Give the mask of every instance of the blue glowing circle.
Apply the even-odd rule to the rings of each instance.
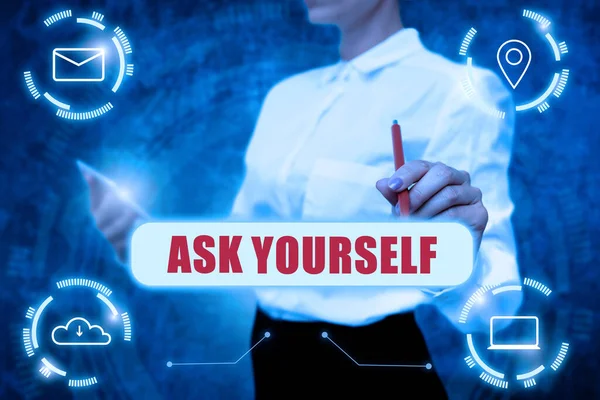
[[[503,120],[507,114],[507,110],[499,110],[494,104],[490,104],[479,95],[474,85],[473,72],[473,57],[468,55],[469,48],[477,34],[477,30],[472,26],[463,39],[459,51],[459,55],[466,58],[466,75],[461,83],[466,95],[473,100],[476,105],[484,112]],[[539,113],[543,113],[550,108],[551,95],[555,98],[559,98],[564,90],[568,81],[570,72],[568,68],[563,68],[554,73],[545,91],[541,94],[532,100],[521,104],[516,104],[514,110],[517,112],[537,109]],[[564,42],[558,42],[548,30],[551,23],[549,19],[536,12],[528,10],[523,10],[522,16],[536,23],[543,32],[547,32],[542,36],[549,46],[556,62],[561,62],[564,56],[569,53],[568,45]],[[514,66],[522,64],[524,57],[520,49],[512,48],[505,54],[504,59],[509,65]],[[518,53],[519,57],[518,61],[511,61],[508,56],[514,52]]]
[[[467,333],[466,339],[470,355],[464,358],[468,368],[472,369],[477,366],[481,370],[479,378],[490,385],[502,389],[508,389],[511,380],[519,383],[526,389],[535,387],[537,383],[535,378],[540,375],[549,373],[549,369],[556,372],[565,359],[569,348],[569,343],[561,342],[560,347],[557,351],[556,355],[546,366],[542,364],[530,370],[519,373],[514,376],[510,376],[505,372],[494,369],[483,360],[481,354],[477,351],[473,333]],[[547,299],[553,292],[549,287],[536,280],[526,277],[522,284],[508,283],[482,286],[470,296],[463,306],[458,322],[465,325],[476,304],[484,304],[480,302],[487,296],[494,296],[509,292],[521,292],[527,289],[536,291],[543,299]],[[536,319],[536,343],[535,348],[539,350],[538,344],[539,336],[539,317],[532,317],[515,315],[511,316],[491,317],[493,318],[520,319]],[[490,346],[495,345],[492,341],[492,322],[490,319],[490,332],[488,336]],[[507,348],[507,350],[521,350],[518,344],[513,348]],[[487,350],[494,349],[486,346]],[[549,363],[550,369],[546,367]]]
[[[100,40],[102,34],[108,47],[92,48],[85,46],[70,48],[55,48],[52,53],[52,83],[59,82],[78,82],[82,83],[97,82],[107,82],[105,72],[107,67],[105,53],[105,49],[114,47],[118,61],[113,65],[119,69],[113,81],[107,88],[107,95],[115,95],[126,79],[134,75],[134,65],[131,61],[133,51],[129,39],[120,27],[112,29],[104,23],[104,15],[94,11],[88,14],[76,15],[69,9],[54,14],[42,21],[45,28],[53,29],[64,24],[72,23],[79,27],[85,27],[93,29],[96,33],[95,40]],[[106,114],[114,108],[113,104],[105,99],[91,107],[87,105],[73,105],[68,102],[59,100],[48,91],[42,90],[34,80],[34,76],[31,71],[25,71],[23,75],[27,89],[34,100],[42,99],[47,101],[55,110],[55,115],[62,119],[74,121],[80,121],[93,120]],[[58,73],[59,66],[65,62],[74,64],[79,67],[83,65],[96,65],[96,69],[89,69],[93,75],[87,76],[66,75]],[[78,55],[89,53],[96,50],[97,55],[89,54],[87,59],[77,62],[70,58],[73,54]],[[80,97],[80,92],[75,94]],[[58,86],[53,89],[58,90]]]
[[[132,325],[128,312],[120,312],[111,297],[112,290],[100,283],[90,279],[82,278],[70,278],[56,282],[55,287],[58,292],[52,296],[48,296],[38,307],[29,307],[25,316],[27,320],[27,327],[22,330],[23,343],[28,358],[36,357],[40,363],[41,368],[38,370],[44,381],[57,376],[66,380],[69,387],[74,388],[86,388],[94,386],[100,382],[101,378],[84,373],[82,378],[81,371],[72,373],[65,368],[59,367],[53,355],[48,354],[47,347],[50,343],[49,337],[56,346],[74,347],[107,346],[113,342],[112,337],[116,334],[122,335],[122,341],[126,343],[132,341]],[[57,302],[66,300],[62,294],[73,289],[92,292],[90,299],[99,301],[99,309],[103,310],[100,314],[119,324],[114,326],[108,331],[100,324],[91,325],[87,319],[79,315],[75,317],[69,313],[65,316],[65,312]],[[48,324],[42,321],[49,316],[46,310],[53,307],[57,311],[60,318],[66,318],[69,322],[55,326],[55,321],[51,323],[50,327],[54,326],[51,335],[47,335]],[[78,326],[77,330],[71,330],[76,336],[66,336],[72,322],[74,326]],[[64,330],[63,339],[58,339],[55,335],[60,329]],[[96,332],[101,332],[101,336],[95,336],[90,333],[94,328]],[[63,304],[71,305],[73,301],[69,301]],[[76,322],[83,322],[83,325]],[[98,340],[103,337],[103,341]]]

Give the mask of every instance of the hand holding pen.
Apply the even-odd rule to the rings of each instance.
[[[412,216],[422,219],[431,219],[456,220],[470,227],[475,236],[475,248],[478,248],[488,221],[488,213],[482,202],[482,194],[480,189],[471,185],[471,178],[468,172],[455,169],[443,163],[420,160],[414,160],[404,163],[404,159],[400,129],[395,120],[392,129],[392,138],[396,168],[395,173],[389,178],[379,180],[376,185],[378,189],[382,194],[392,205],[397,206],[397,214],[403,216]]]
[[[140,207],[121,193],[118,187],[115,183],[84,163],[78,161],[78,166],[88,186],[90,195],[91,212],[98,228],[110,243],[115,250],[120,259],[123,260],[127,251],[129,235],[131,234],[137,225],[151,217]]]

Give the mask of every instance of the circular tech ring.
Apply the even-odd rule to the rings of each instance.
[[[36,307],[29,307],[26,313],[27,327],[23,329],[22,334],[23,343],[28,358],[37,357],[40,365],[38,370],[42,377],[48,379],[54,375],[66,379],[69,387],[78,388],[90,387],[98,384],[98,379],[95,375],[82,376],[76,371],[68,371],[57,362],[44,348],[45,341],[40,332],[40,321],[51,304],[61,296],[69,295],[69,290],[75,289],[84,290],[90,294],[90,298],[100,302],[101,309],[106,309],[111,319],[121,325],[118,330],[123,332],[118,335],[125,342],[132,342],[132,325],[127,312],[120,312],[110,299],[112,291],[104,285],[89,279],[77,278],[60,280],[56,284],[57,293],[49,296]],[[72,346],[76,349],[86,346],[108,346],[117,339],[115,326],[107,328],[96,322],[92,322],[88,317],[79,315],[75,316],[71,315],[52,329],[50,337],[54,345],[67,347]]]
[[[490,346],[486,349],[500,350],[527,350],[527,346],[534,347],[539,350],[539,320],[537,316],[526,315],[528,316],[495,316],[490,319]],[[526,389],[534,387],[536,383],[535,377],[548,371],[548,365],[541,364],[535,368],[509,377],[505,372],[497,370],[485,362],[478,353],[472,333],[466,335],[466,340],[470,355],[464,358],[467,365],[471,369],[477,367],[481,370],[479,378],[488,384],[503,389],[508,389],[511,381],[516,382]],[[483,304],[493,301],[503,301],[495,298],[507,292],[530,290],[537,292],[543,299],[548,299],[552,292],[547,286],[533,279],[525,278],[522,285],[516,284],[500,284],[483,286],[473,293],[463,306],[458,323],[466,324],[473,307],[478,304]],[[532,324],[535,328],[535,340],[528,341],[528,344],[508,344],[503,349],[501,344],[495,349],[493,325],[495,319],[505,319],[518,320]],[[569,349],[569,343],[562,341],[548,364],[551,370],[556,372],[564,361]]]
[[[106,77],[106,59],[105,50],[101,48],[92,48],[86,47],[72,48],[55,48],[52,53],[52,77],[54,82],[104,82]],[[107,36],[115,47],[118,60],[118,72],[111,87],[111,91],[114,95],[121,87],[124,81],[133,75],[135,66],[131,62],[132,50],[129,40],[121,28],[117,27],[111,31],[104,22],[104,15],[93,11],[90,16],[74,17],[72,10],[64,10],[54,14],[43,21],[45,28],[52,29],[59,25],[71,22],[78,25],[90,27],[97,31],[98,35]],[[68,120],[90,120],[102,116],[114,108],[113,104],[105,99],[93,107],[80,110],[64,101],[60,101],[49,92],[45,92],[37,87],[31,71],[24,71],[24,77],[27,88],[35,100],[42,98],[49,102],[55,110],[58,117]],[[87,76],[83,75],[71,76],[60,71],[60,65],[65,65],[71,69],[86,70],[91,70],[91,74]]]
[[[477,30],[472,27],[464,37],[459,51],[459,55],[466,58],[467,75],[461,83],[464,90],[467,95],[478,103],[486,112],[499,118],[504,119],[507,111],[498,109],[487,103],[478,96],[473,77],[473,57],[469,55],[469,47],[476,36]],[[558,99],[564,90],[568,80],[570,70],[560,67],[554,73],[550,82],[545,91],[535,99],[515,106],[515,111],[520,112],[530,110],[536,108],[541,114],[550,108],[549,101],[551,95]],[[548,30],[551,24],[549,19],[535,12],[528,10],[523,10],[522,17],[532,21],[538,26],[541,32],[547,32],[543,35],[551,49],[555,61],[559,66],[564,56],[569,52],[565,42],[557,42]]]

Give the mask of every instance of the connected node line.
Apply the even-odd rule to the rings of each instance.
[[[254,349],[262,342],[266,339],[270,337],[270,332],[265,332],[264,336],[248,350],[243,354],[235,361],[223,362],[173,362],[169,361],[165,364],[170,368],[176,366],[191,366],[214,365],[236,365],[247,355]]]
[[[432,363],[420,364],[367,364],[359,363],[335,342],[330,338],[327,332],[322,332],[321,336],[326,339],[330,342],[336,347],[345,355],[356,365],[360,367],[379,367],[412,368],[424,368],[428,370],[432,368]]]

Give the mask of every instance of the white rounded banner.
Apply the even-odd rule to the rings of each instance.
[[[394,222],[148,222],[135,229],[131,241],[131,264],[133,275],[142,284],[155,287],[284,286],[383,286],[448,287],[463,284],[470,276],[473,269],[473,241],[470,231],[461,224],[449,222]]]

